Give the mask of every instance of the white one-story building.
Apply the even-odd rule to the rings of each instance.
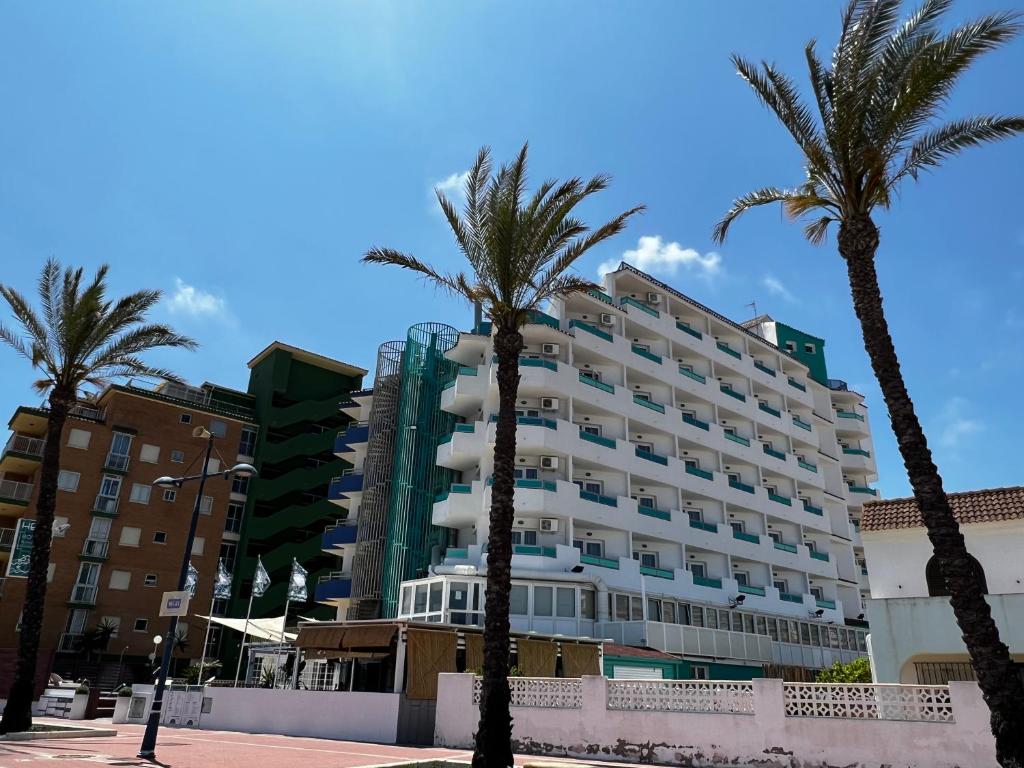
[[[944,684],[952,680],[976,680],[950,604],[946,588],[917,504],[912,497],[866,503],[861,528],[872,596],[867,610],[870,627],[870,652],[875,681],[888,683]],[[967,546],[984,581],[986,596],[1003,642],[1007,644],[1020,669],[1024,670],[1024,561],[1019,554],[1024,550],[1024,486],[948,494],[949,501],[965,538]]]

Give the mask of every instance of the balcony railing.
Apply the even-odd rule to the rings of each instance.
[[[702,333],[681,322],[676,321],[676,327],[677,329],[698,339],[702,339]]]
[[[579,375],[579,380],[584,383],[607,392],[612,393],[614,392],[614,386],[585,375],[581,372]]]
[[[836,604],[834,600],[829,599],[817,598],[815,601],[817,606],[821,608],[834,610],[836,608]]]
[[[698,586],[720,589],[722,588],[722,580],[718,579],[696,576],[692,576],[693,583]]]
[[[786,602],[797,603],[803,603],[803,595],[785,592],[780,591],[779,595],[781,600]]]
[[[681,374],[698,382],[704,384],[706,383],[706,377],[702,375],[683,367],[684,366],[679,366],[678,370],[680,374]]]
[[[519,357],[519,367],[540,367],[557,372],[557,365],[556,361],[537,358]]]
[[[785,461],[786,457],[785,453],[776,450],[767,446],[768,445],[763,445],[763,452],[768,455],[783,461]]]
[[[810,423],[803,421],[799,416],[793,416],[792,421],[794,425],[806,431],[811,431],[812,427]]]
[[[616,440],[587,432],[580,429],[580,438],[586,441],[591,442],[606,447],[615,449],[616,445]]]
[[[619,569],[619,561],[614,559],[607,558],[586,554],[580,554],[580,561],[582,564],[591,565],[612,569]]]
[[[755,488],[751,485],[746,484],[738,480],[730,479],[728,484],[730,488],[732,488],[751,494],[755,493]]]
[[[798,458],[798,466],[813,473],[817,473],[818,469],[817,465]]]
[[[15,434],[8,440],[3,452],[12,452],[35,457],[41,457],[45,443],[44,439]]]
[[[848,487],[851,492],[858,493],[866,494],[874,496],[878,495],[877,494],[877,490],[873,488],[862,486],[849,485]]]
[[[720,384],[720,391],[738,400],[745,402],[747,397],[742,393],[735,391],[731,386],[724,384]]]
[[[777,418],[781,418],[781,411],[778,410],[764,403],[759,403],[758,408],[762,411],[771,415]]]
[[[556,329],[560,328],[558,319],[546,313],[536,310],[534,310],[529,313],[527,323],[546,325]]]
[[[445,553],[445,557],[449,559],[459,559],[463,560],[468,559],[468,548],[448,548]]]
[[[812,558],[817,560],[826,562],[830,561],[830,557],[829,553],[825,552],[818,551],[814,549],[809,549],[809,553]]]
[[[105,558],[107,557],[109,546],[109,540],[91,539],[86,539],[82,550],[81,555],[86,557]]]
[[[866,458],[871,456],[870,452],[859,448],[848,448],[844,447],[842,450],[842,453],[848,455],[856,455],[866,457]]]
[[[750,444],[750,440],[730,432],[724,432],[723,434],[725,438],[733,442],[749,447],[751,443]]]
[[[81,649],[83,637],[83,633],[73,633],[68,632],[60,634],[57,651],[59,652],[75,652]]]
[[[630,297],[621,297],[619,301],[620,305],[626,305],[635,307],[645,313],[654,317],[660,317],[660,312]]]
[[[472,486],[469,484],[452,484],[448,490],[442,492],[435,497],[434,502],[436,503],[446,500],[450,494],[468,494],[472,492]]]
[[[639,447],[635,447],[635,455],[640,458],[665,466],[667,466],[668,462],[667,457],[654,453],[649,450]]]
[[[584,321],[572,319],[569,324],[570,328],[578,328],[597,337],[609,342],[613,341],[613,336],[609,333],[598,328]]]
[[[794,545],[779,541],[773,541],[774,548],[779,550],[784,551],[795,554],[797,553],[797,547]]]
[[[638,512],[643,515],[666,521],[671,521],[671,511],[662,510],[655,508],[638,505]]]
[[[614,305],[614,302],[611,296],[597,289],[591,289],[587,291],[587,294],[604,302],[608,304]]]
[[[555,420],[551,419],[536,417],[521,416],[516,419],[518,425],[523,426],[541,426],[548,429],[557,430],[557,423]]]
[[[673,580],[674,578],[674,572],[667,569],[663,569],[651,566],[645,566],[641,565],[639,570],[641,574],[658,578]]]
[[[741,353],[731,348],[728,344],[724,342],[718,341],[715,346],[720,350],[733,357],[740,360],[742,356]]]
[[[765,596],[765,589],[766,588],[752,585],[739,584],[737,590],[741,593],[761,596]]]
[[[13,546],[15,529],[11,528],[0,528],[0,550],[10,550]]]
[[[641,396],[635,395],[633,397],[633,402],[647,408],[663,414],[665,413],[665,409],[664,405],[654,402]]]
[[[33,486],[31,483],[27,483],[2,479],[0,482],[0,499],[4,499],[19,502],[28,502],[32,496]]]
[[[118,497],[105,496],[101,494],[96,496],[92,510],[93,512],[112,516],[117,514],[118,506]]]
[[[751,543],[757,544],[761,541],[759,535],[749,533],[734,529],[733,532],[733,538]]]
[[[613,507],[617,507],[617,498],[607,496],[580,489],[579,493],[580,499]]]
[[[788,383],[795,388],[802,392],[806,392],[806,386],[803,384],[797,381],[791,377],[788,378]]]
[[[88,605],[95,605],[97,593],[97,585],[76,584],[73,588],[69,602],[74,603]]]
[[[823,516],[823,509],[819,507],[814,506],[808,502],[804,502],[803,505],[804,510],[812,514],[819,516]]]
[[[773,377],[777,376],[776,375],[776,371],[757,360],[754,360],[754,367],[763,372]]]
[[[859,421],[864,422],[865,420],[864,416],[860,414],[854,412],[844,411],[836,411],[837,418],[858,420]]]
[[[718,528],[717,524],[691,518],[689,520],[689,527],[717,534]]]
[[[713,480],[713,473],[710,471],[703,470],[697,467],[689,465],[686,465],[685,470],[686,473],[696,476],[709,481]]]
[[[683,422],[706,431],[709,431],[709,423],[700,420],[688,414],[683,413],[682,418]]]
[[[644,348],[634,344],[631,347],[632,352],[637,355],[656,363],[661,364],[663,360],[660,356]]]
[[[788,497],[782,496],[776,493],[768,492],[768,497],[771,501],[782,504],[788,506],[792,506],[792,500]]]
[[[120,472],[126,472],[129,464],[130,457],[126,454],[109,453],[106,458],[104,464],[104,469]]]
[[[552,558],[556,558],[556,551],[555,547],[544,547],[532,545],[513,545],[513,554],[539,556]]]

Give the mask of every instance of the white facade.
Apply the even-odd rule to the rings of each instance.
[[[871,651],[874,674],[878,682],[929,683],[973,678],[967,652],[947,596],[931,594],[945,591],[926,579],[926,571],[933,552],[924,527],[864,530],[863,541],[872,578],[868,614],[871,626]],[[987,599],[1002,639],[1018,662],[1024,663],[1024,590],[1019,560],[1012,555],[1024,549],[1024,518],[1000,521],[960,524],[968,550],[982,567],[987,587]],[[951,501],[956,509],[956,494],[951,494]]]
[[[603,294],[574,294],[525,326],[520,372],[515,538],[513,624],[518,629],[588,634],[592,624],[601,637],[631,635],[624,627],[635,622],[691,626],[785,642],[863,653],[865,633],[844,626],[844,619],[862,615],[861,587],[866,581],[855,548],[860,507],[874,495],[870,430],[861,395],[811,380],[806,366],[768,341],[775,322],[762,317],[754,332],[733,323],[630,267],[606,275]],[[442,581],[463,583],[484,571],[497,395],[491,336],[465,333],[449,356],[464,367],[442,396],[441,407],[465,419],[437,449],[436,462],[463,474],[434,504],[433,523],[456,530],[457,542],[434,572]],[[424,616],[428,611],[406,590],[399,616]],[[660,632],[649,627],[633,633],[639,642]],[[447,611],[448,585],[438,595]]]

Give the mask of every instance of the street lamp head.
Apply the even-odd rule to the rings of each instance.
[[[159,645],[162,641],[163,639],[161,635],[155,635],[153,639],[154,646],[155,645]]]
[[[180,481],[174,478],[167,476],[163,476],[156,479],[152,484],[158,487],[172,489],[180,486]]]
[[[230,473],[237,477],[253,477],[258,475],[256,468],[250,464],[240,463],[231,468]]]

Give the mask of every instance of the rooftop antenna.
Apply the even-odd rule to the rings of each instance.
[[[756,300],[755,300],[745,305],[745,306],[750,308],[752,312],[752,316],[756,318],[758,316]]]

